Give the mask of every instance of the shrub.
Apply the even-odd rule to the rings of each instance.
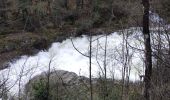
[[[33,84],[33,95],[35,100],[48,100],[48,96],[46,95],[48,95],[47,91],[48,92],[47,90],[46,83],[43,79],[40,79],[39,81]]]

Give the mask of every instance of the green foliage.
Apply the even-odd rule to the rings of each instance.
[[[45,81],[41,79],[42,80],[40,80],[37,82],[33,84],[33,91],[34,99],[37,100],[47,100],[48,96],[46,95],[48,94],[47,91],[46,82]]]
[[[50,80],[50,92],[49,90],[50,99],[48,100],[89,100],[89,94],[90,92],[87,86],[88,86],[88,83],[81,83],[81,82],[78,84],[68,84],[60,83],[59,80],[55,80],[55,78],[52,78],[52,80]],[[105,96],[105,100],[121,100],[122,98],[122,82],[120,81],[114,80],[116,81],[108,80],[105,84],[105,81],[101,79],[99,79],[93,85],[93,99],[96,100],[104,100],[104,98]],[[32,87],[32,89],[30,89],[31,95],[28,96],[32,97],[33,95],[33,99],[30,100],[47,100],[47,91],[45,78],[43,81],[41,78],[37,80],[30,84]],[[142,97],[139,84],[137,83],[129,83],[128,96],[126,97],[130,100],[140,100],[141,96]],[[105,86],[107,86],[107,89],[105,89]],[[106,93],[106,97],[105,95]]]

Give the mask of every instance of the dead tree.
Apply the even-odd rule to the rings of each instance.
[[[145,72],[144,83],[145,81],[144,96],[145,100],[151,100],[151,83],[152,67],[152,56],[151,45],[150,38],[149,23],[149,6],[150,8],[149,0],[142,0],[143,7],[144,7],[143,22],[143,32],[144,38],[145,54]]]
[[[92,81],[92,34],[90,31],[89,36],[89,55],[86,55],[84,54],[76,48],[71,38],[71,41],[73,46],[76,51],[82,55],[89,58],[89,77],[90,91],[90,100],[93,100],[93,88],[92,84],[93,86]]]

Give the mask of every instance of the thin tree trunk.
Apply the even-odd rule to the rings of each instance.
[[[93,96],[92,83],[92,74],[91,70],[93,69],[91,67],[92,63],[91,65],[92,58],[91,60],[92,54],[92,36],[90,31],[90,44],[89,57],[89,71],[90,85],[90,100],[93,100]]]
[[[104,94],[104,100],[107,100],[108,95],[107,86],[107,34],[106,34],[105,47],[104,51],[105,49],[104,54],[104,91],[105,89]]]
[[[50,97],[49,98],[50,92],[50,79],[51,71],[51,67],[52,59],[51,59],[48,66],[47,79],[46,87],[47,89],[47,100],[51,100],[49,99]]]
[[[151,52],[152,54],[151,47],[150,37],[149,26],[149,6],[150,8],[149,0],[142,0],[142,3],[144,7],[143,23],[143,33],[144,37],[145,53],[145,75],[144,80],[145,84],[144,93],[144,98],[147,100],[151,100],[151,83],[152,67],[152,57]]]

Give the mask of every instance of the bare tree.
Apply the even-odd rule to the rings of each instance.
[[[150,5],[149,0],[142,0],[143,7],[144,7],[143,22],[143,32],[144,38],[145,54],[145,75],[144,79],[145,85],[144,94],[144,98],[147,100],[151,100],[151,83],[152,67],[152,55],[150,38],[149,23],[149,9]]]

